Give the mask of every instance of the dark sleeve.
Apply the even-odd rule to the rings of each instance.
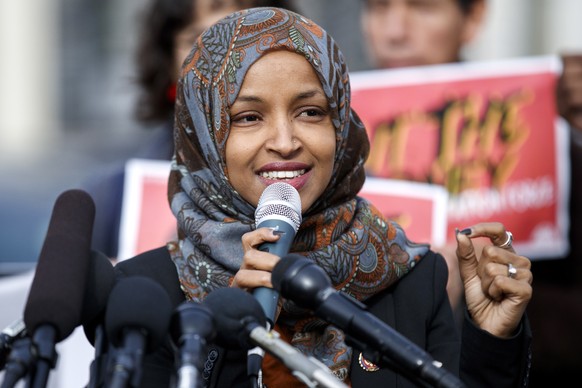
[[[144,276],[149,278],[160,284],[167,292],[170,297],[174,308],[185,300],[185,296],[181,288],[177,270],[166,247],[165,246],[145,252],[131,259],[120,261],[114,268],[117,280],[129,276]]]
[[[430,251],[426,256],[435,255],[435,260],[432,269],[434,273],[432,277],[433,282],[431,290],[426,290],[426,297],[432,297],[433,300],[431,304],[433,311],[431,316],[430,325],[427,331],[427,338],[426,349],[433,356],[435,360],[442,362],[444,367],[456,376],[459,376],[459,365],[460,359],[459,350],[461,346],[461,341],[458,327],[455,322],[447,291],[448,273],[448,268],[445,259],[439,254]],[[427,259],[427,263],[432,262]]]
[[[467,311],[463,327],[460,371],[462,380],[469,387],[527,387],[529,383],[529,373],[531,365],[531,331],[527,317],[523,317],[518,332],[514,337],[507,339],[498,338],[479,328],[473,323]]]

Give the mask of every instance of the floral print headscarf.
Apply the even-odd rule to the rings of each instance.
[[[298,14],[278,8],[254,8],[234,13],[219,21],[200,36],[183,64],[177,90],[174,137],[175,149],[169,181],[168,197],[173,212],[177,219],[179,240],[167,245],[177,269],[182,288],[189,299],[200,301],[215,288],[228,287],[229,282],[241,266],[243,254],[241,239],[243,234],[254,229],[254,206],[244,200],[230,184],[226,170],[225,147],[230,129],[229,109],[237,97],[247,71],[258,59],[275,50],[288,50],[302,55],[316,71],[328,100],[336,133],[336,150],[332,177],[323,194],[305,213],[291,250],[312,260],[327,272],[335,288],[363,301],[385,289],[407,273],[428,250],[428,245],[412,244],[397,224],[384,218],[378,210],[364,199],[357,196],[365,179],[364,163],[369,153],[369,143],[364,126],[350,106],[350,86],[347,66],[341,52],[331,36],[314,22]],[[347,380],[352,350],[346,345],[344,333],[285,300],[277,324],[286,326],[293,334],[292,344],[308,355],[313,355],[328,365],[338,377]]]

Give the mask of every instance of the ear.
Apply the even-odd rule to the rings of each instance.
[[[486,0],[476,0],[468,11],[465,17],[465,21],[463,29],[462,37],[462,41],[464,45],[470,43],[474,40],[481,28],[484,22],[485,13],[487,12]]]

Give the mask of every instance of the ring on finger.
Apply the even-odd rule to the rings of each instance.
[[[513,236],[511,232],[507,231],[505,232],[507,237],[507,238],[505,242],[502,244],[498,246],[501,248],[508,248],[512,246],[513,238]]]
[[[513,264],[509,263],[508,264],[508,277],[514,279],[517,273],[517,269]]]

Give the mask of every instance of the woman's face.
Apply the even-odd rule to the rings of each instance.
[[[269,184],[282,181],[288,183],[297,189],[301,198],[303,213],[307,210],[323,192],[330,180],[333,168],[336,141],[335,130],[332,124],[330,108],[320,82],[314,70],[304,57],[292,52],[282,50],[270,53],[260,59],[251,66],[244,79],[239,95],[230,109],[231,126],[226,145],[226,157],[227,175],[233,187],[248,202],[257,206],[260,195]]]

